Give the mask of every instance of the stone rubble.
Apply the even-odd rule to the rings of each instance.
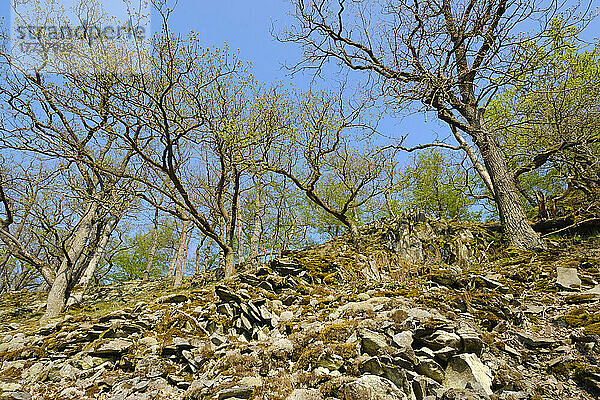
[[[488,270],[471,269],[461,261],[460,272],[447,273],[457,266],[441,265],[399,286],[391,281],[343,280],[344,264],[329,250],[307,249],[244,271],[231,280],[216,283],[189,279],[183,289],[175,293],[166,282],[134,282],[100,288],[89,294],[85,305],[69,309],[63,318],[40,325],[36,322],[43,311],[38,304],[26,309],[25,317],[14,315],[21,294],[1,298],[5,316],[0,328],[0,399],[221,400],[265,399],[270,400],[484,400],[596,399],[600,392],[600,298],[586,299],[585,308],[568,296],[597,294],[600,265],[588,260],[590,251],[600,255],[599,246],[576,255],[577,247],[543,256],[513,254],[489,263]],[[394,235],[384,235],[390,248],[408,250],[411,258],[425,260],[428,247]],[[571,265],[585,259],[588,264],[575,273],[562,271],[552,263]],[[476,252],[451,240],[453,250],[459,248],[462,261]],[[460,235],[473,241],[477,235]],[[421,239],[429,230],[420,231]]]

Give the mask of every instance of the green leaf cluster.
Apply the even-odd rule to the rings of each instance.
[[[146,270],[155,232],[151,229],[130,236],[126,236],[122,244],[120,244],[117,250],[105,263],[104,268],[110,267],[110,272],[106,275],[106,280],[110,282],[123,282],[138,279],[142,279]],[[175,233],[175,226],[172,224],[160,224],[157,233],[158,245],[149,274],[150,278],[157,278],[165,276],[168,270],[172,255],[173,247],[173,240]]]
[[[524,194],[530,196],[529,201],[534,208],[533,196],[537,192],[542,192],[548,197],[558,197],[569,188],[581,188],[589,190],[600,182],[600,145],[600,46],[592,46],[579,40],[580,32],[574,27],[570,27],[562,21],[555,20],[543,37],[523,44],[515,49],[515,67],[511,72],[511,88],[499,94],[492,101],[486,115],[488,124],[496,133],[509,165],[514,170],[531,163],[543,154],[550,154],[547,161],[537,168],[520,176],[519,181]]]
[[[474,176],[470,177],[461,166],[450,159],[439,149],[434,148],[419,153],[411,158],[408,164],[401,170],[399,182],[395,189],[393,206],[400,212],[411,212],[417,210],[425,212],[437,218],[474,220],[481,218],[481,212],[473,209],[477,202],[475,198],[469,195],[469,188],[474,189],[479,185]]]

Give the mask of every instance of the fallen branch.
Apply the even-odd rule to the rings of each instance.
[[[591,222],[600,222],[600,218],[593,217],[582,221],[577,222],[565,227],[552,232],[547,233],[541,236],[543,237],[547,237],[551,235],[559,233],[579,226]]]

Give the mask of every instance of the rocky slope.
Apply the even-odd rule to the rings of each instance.
[[[213,282],[207,276],[188,279],[182,290],[173,291],[167,282],[130,282],[120,285],[95,288],[78,307],[72,308],[60,319],[40,325],[44,293],[12,293],[2,297],[0,323],[0,399],[232,399],[307,400],[330,399],[360,400],[511,399],[595,399],[600,393],[600,238],[554,240],[546,253],[526,253],[502,248],[494,228],[414,219],[373,224],[364,230],[365,238],[360,244],[350,244],[341,238],[316,247],[290,252],[266,265],[248,267],[232,280]]]

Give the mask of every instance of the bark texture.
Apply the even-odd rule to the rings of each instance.
[[[99,206],[97,202],[93,202],[88,208],[77,227],[75,236],[70,244],[69,248],[63,258],[57,272],[47,298],[47,307],[43,319],[49,319],[58,317],[64,308],[71,288],[73,269],[80,257],[87,243],[93,228],[95,216]]]
[[[533,229],[527,218],[525,210],[520,198],[514,176],[508,168],[497,145],[492,137],[487,135],[483,137],[476,138],[477,145],[480,151],[494,188],[494,198],[499,211],[500,221],[508,235],[510,245],[516,248],[530,250],[546,249],[546,245],[543,239]]]
[[[115,216],[111,216],[104,227],[99,241],[97,247],[89,261],[80,279],[79,283],[73,291],[67,302],[67,305],[79,303],[82,301],[83,296],[87,290],[101,259],[105,252],[109,239],[117,225],[119,218]]]
[[[182,233],[179,244],[178,250],[176,256],[176,260],[174,268],[174,279],[173,283],[175,288],[180,287],[182,283],[187,259],[187,254],[188,234],[189,236],[188,228],[190,224],[189,219],[183,222]]]

